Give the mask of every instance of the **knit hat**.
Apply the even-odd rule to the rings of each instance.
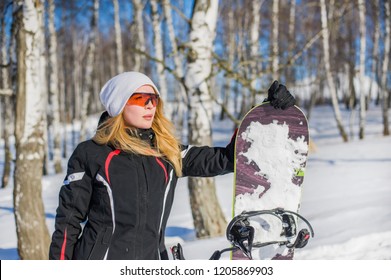
[[[111,117],[115,117],[121,113],[131,95],[140,87],[144,85],[148,85],[152,86],[156,94],[160,95],[160,94],[156,86],[149,77],[142,73],[133,71],[131,72],[125,72],[118,75],[112,78],[105,84],[101,90],[100,94],[100,98],[101,102]]]

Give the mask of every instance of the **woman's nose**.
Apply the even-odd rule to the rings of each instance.
[[[145,106],[147,108],[153,108],[154,107],[152,102],[152,98],[150,98],[146,101]]]

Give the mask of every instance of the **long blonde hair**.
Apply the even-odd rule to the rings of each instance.
[[[127,152],[142,155],[161,157],[165,159],[171,163],[177,176],[182,176],[182,161],[180,145],[174,133],[174,125],[163,115],[163,103],[161,98],[156,108],[154,119],[152,124],[152,128],[155,134],[155,148],[153,149],[147,142],[140,139],[137,134],[137,128],[127,126],[122,113],[117,116],[110,118],[98,127],[93,139],[97,143],[103,145],[109,144],[115,148]]]

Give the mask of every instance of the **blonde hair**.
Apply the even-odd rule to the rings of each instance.
[[[170,162],[174,168],[176,175],[181,177],[182,173],[182,161],[180,145],[174,134],[174,125],[163,115],[163,103],[161,98],[156,108],[154,119],[152,124],[152,128],[155,134],[155,147],[154,149],[145,141],[139,138],[137,134],[137,128],[127,126],[122,113],[115,117],[110,118],[98,127],[93,139],[97,143],[103,145],[109,144],[115,148],[126,152],[150,156],[161,157]]]

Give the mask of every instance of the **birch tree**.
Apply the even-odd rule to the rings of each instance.
[[[8,186],[10,176],[12,159],[11,147],[11,143],[10,138],[13,132],[13,119],[12,117],[14,109],[14,96],[13,92],[11,88],[9,76],[10,61],[8,53],[7,43],[6,20],[5,16],[10,3],[4,2],[1,10],[2,14],[0,15],[1,19],[1,31],[0,35],[1,57],[0,64],[2,65],[0,74],[1,79],[0,88],[2,96],[3,101],[1,105],[4,113],[2,117],[4,121],[4,163],[2,179],[1,184],[1,188],[4,188]]]
[[[258,68],[257,58],[259,55],[259,40],[260,18],[260,8],[264,1],[254,1],[252,9],[252,22],[250,32],[250,50],[252,59],[251,76],[251,86],[252,90],[251,99],[251,106],[254,106],[256,104],[255,95],[255,91],[257,83],[257,77],[259,73]]]
[[[234,65],[236,45],[235,36],[235,27],[234,10],[232,9],[233,1],[231,0],[228,2],[224,2],[227,6],[227,16],[223,17],[223,19],[225,22],[225,27],[224,38],[225,36],[224,45],[226,46],[226,50],[227,64],[230,65]],[[223,99],[222,103],[220,116],[220,120],[223,120],[227,112],[228,104],[230,100],[231,92],[231,86],[233,79],[227,75],[224,80],[223,91]]]
[[[360,92],[360,105],[359,138],[363,140],[365,133],[365,129],[366,107],[366,94],[364,91],[364,87],[365,65],[366,43],[366,11],[365,4],[364,0],[358,0],[359,17],[360,25],[359,23],[360,43],[360,51],[359,70]]]
[[[207,82],[210,76],[212,68],[212,55],[218,11],[218,1],[196,0],[194,4],[194,8],[191,21],[190,40],[188,44],[187,71],[185,78],[185,83],[188,91],[189,101],[188,108],[189,112],[188,135],[190,145],[212,145],[212,131],[211,126],[213,102],[211,98]],[[213,178],[189,178],[189,187],[191,208],[197,237],[203,237],[220,235],[224,232],[226,224],[224,215],[218,202]]]
[[[61,132],[60,117],[59,94],[59,73],[58,69],[57,48],[57,37],[54,22],[55,5],[54,0],[48,0],[48,22],[49,44],[49,96],[51,105],[51,109],[52,119],[51,125],[53,133],[53,157],[55,173],[57,174],[62,172],[61,157]]]
[[[113,1],[114,11],[114,24],[115,44],[116,64],[116,70],[117,74],[122,72],[124,71],[123,52],[122,38],[120,21],[119,10],[119,5],[118,0],[111,0]]]
[[[135,71],[143,71],[145,67],[144,62],[145,64],[145,59],[143,54],[140,54],[145,52],[145,43],[144,30],[143,15],[142,15],[144,7],[144,1],[142,0],[132,0],[133,8],[134,19],[133,26],[136,30],[135,32],[136,36],[134,36],[136,52],[134,56],[135,61],[133,67],[130,68],[134,70]]]
[[[339,131],[344,142],[348,142],[348,138],[342,123],[342,119],[339,107],[337,94],[336,89],[332,75],[331,71],[330,62],[330,54],[329,39],[330,35],[329,33],[327,12],[326,7],[325,0],[320,0],[321,16],[322,33],[323,41],[322,39],[323,53],[324,57],[323,58],[325,67],[326,77],[327,83],[330,91],[332,103],[334,111],[334,116],[336,120]]]
[[[91,20],[91,28],[89,36],[89,40],[86,55],[86,61],[84,81],[82,93],[81,123],[80,134],[79,141],[86,139],[86,123],[88,111],[88,107],[90,99],[91,94],[93,90],[93,79],[94,69],[95,53],[97,41],[98,33],[99,7],[99,0],[94,0],[93,5],[93,14]]]
[[[278,45],[278,36],[279,32],[278,28],[279,24],[279,0],[273,0],[272,7],[272,23],[271,44],[271,66],[272,78],[275,79],[278,75],[278,69],[279,59],[278,54],[279,50]]]
[[[369,92],[371,94],[374,86],[374,82],[379,84],[379,73],[378,69],[379,63],[379,50],[380,28],[380,13],[379,4],[382,0],[378,0],[380,1],[374,1],[372,2],[373,8],[373,10],[375,14],[373,17],[374,32],[373,37],[372,61],[371,72],[373,76],[371,80]],[[370,100],[370,98],[367,99]]]
[[[14,30],[16,38],[17,58],[16,97],[16,122],[15,130],[16,160],[14,178],[14,207],[19,257],[23,259],[47,259],[50,237],[45,221],[45,214],[42,199],[42,185],[41,180],[42,174],[45,140],[44,142],[45,120],[45,105],[47,101],[45,97],[45,65],[42,26],[43,3],[41,1],[26,0],[14,2]]]
[[[183,82],[184,74],[183,68],[182,61],[180,54],[178,51],[178,46],[175,34],[173,21],[172,16],[170,2],[169,0],[161,0],[168,33],[169,40],[171,47],[171,56],[173,60],[174,64],[174,69],[173,73],[177,81],[179,81],[178,85],[179,89],[175,91],[175,98],[178,102],[175,114],[177,118],[176,119],[179,126],[177,129],[178,131],[182,131],[182,125],[184,117],[184,111],[185,109],[183,105],[188,103],[188,100]]]
[[[151,0],[152,19],[152,23],[154,32],[154,43],[155,55],[156,59],[163,63],[156,63],[156,67],[157,71],[159,87],[163,101],[163,102],[167,103],[167,96],[168,94],[166,78],[164,69],[164,57],[161,27],[161,23],[160,16],[158,10],[158,0]]]
[[[384,56],[382,68],[381,85],[382,106],[383,124],[383,135],[390,135],[389,126],[388,114],[389,104],[389,95],[387,89],[387,77],[389,69],[390,44],[391,36],[391,17],[390,4],[390,0],[384,0],[384,9],[385,13],[384,18],[385,27],[384,42]]]
[[[340,48],[346,50],[346,54],[342,57],[339,57],[340,61],[344,61],[344,68],[346,72],[346,76],[348,80],[348,88],[346,93],[345,91],[345,105],[350,111],[349,124],[350,136],[353,140],[354,136],[354,129],[356,118],[356,107],[358,102],[357,97],[356,86],[354,82],[357,76],[356,69],[356,48],[354,45],[356,31],[356,27],[357,23],[355,15],[353,11],[345,17],[345,22],[341,24],[341,29],[343,24],[347,30],[347,33],[344,45]],[[358,76],[359,81],[361,82],[360,76]],[[360,90],[360,85],[358,91]]]
[[[295,36],[296,10],[296,0],[290,0],[289,12],[288,41],[288,57],[293,57],[294,53],[295,43],[294,45],[295,40]],[[293,68],[288,66],[286,73],[287,84],[291,83],[293,84],[295,80]]]

